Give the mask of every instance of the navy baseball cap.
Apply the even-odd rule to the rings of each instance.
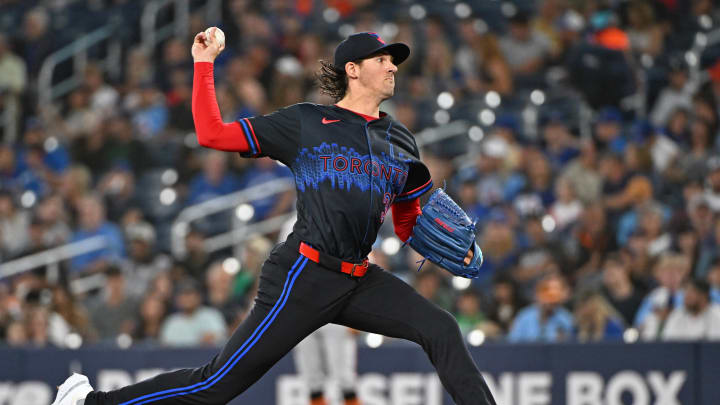
[[[410,49],[406,44],[400,43],[387,44],[376,32],[362,32],[351,35],[339,44],[335,50],[334,59],[334,66],[343,70],[347,62],[364,59],[380,51],[386,51],[392,56],[394,65],[398,65],[407,59],[410,53]]]

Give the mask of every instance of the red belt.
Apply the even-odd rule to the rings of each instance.
[[[299,249],[299,252],[310,260],[332,270],[336,270],[354,277],[361,277],[365,275],[369,266],[369,262],[367,258],[364,259],[362,263],[354,263],[346,262],[332,256],[323,253],[313,248],[309,245],[301,241]]]

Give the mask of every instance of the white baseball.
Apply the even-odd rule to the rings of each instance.
[[[217,27],[210,27],[205,30],[206,37],[210,38],[212,28],[215,28],[214,36],[215,40],[218,44],[218,45],[223,46],[225,43],[225,35],[223,31],[219,28]]]

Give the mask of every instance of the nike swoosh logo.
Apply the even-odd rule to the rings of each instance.
[[[322,119],[322,124],[328,124],[337,122],[341,121],[338,119],[334,120],[330,120],[324,117]]]

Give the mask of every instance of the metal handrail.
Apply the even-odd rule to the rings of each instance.
[[[171,249],[172,255],[176,258],[182,258],[186,255],[184,239],[188,232],[190,223],[194,221],[213,214],[235,208],[239,205],[245,203],[255,200],[265,198],[274,194],[292,190],[294,189],[294,180],[286,178],[272,180],[237,192],[217,197],[212,199],[186,208],[179,213],[171,228]]]
[[[47,105],[55,99],[66,94],[79,86],[82,81],[82,75],[87,64],[87,51],[91,47],[106,40],[110,40],[105,61],[100,65],[106,70],[117,76],[120,68],[121,45],[118,39],[114,36],[117,26],[116,24],[109,24],[79,38],[70,44],[52,53],[44,60],[38,75],[38,84],[39,105]],[[53,85],[52,80],[55,67],[71,58],[74,59],[74,71],[72,76],[58,83]]]
[[[152,52],[158,43],[174,35],[185,37],[188,33],[190,13],[190,7],[189,0],[157,0],[147,4],[143,10],[141,18],[141,34],[142,44],[148,51]],[[162,27],[156,27],[157,17],[160,11],[169,5],[174,8],[175,17],[173,21]]]
[[[54,248],[26,256],[4,263],[0,265],[0,280],[41,266],[47,266],[79,255],[105,248],[108,244],[107,238],[103,236],[96,236],[70,243]]]

